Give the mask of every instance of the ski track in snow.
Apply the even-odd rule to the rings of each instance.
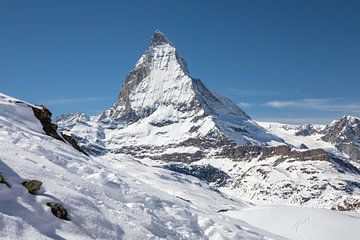
[[[306,237],[301,234],[300,231],[299,232],[301,226],[304,225],[310,221],[311,221],[311,214],[309,213],[307,213],[307,215],[306,219],[302,220],[301,220],[293,225],[294,230],[295,228],[296,234],[298,234],[301,238],[302,239],[306,239]]]

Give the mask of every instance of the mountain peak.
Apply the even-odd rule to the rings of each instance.
[[[341,118],[348,121],[355,121],[359,119],[360,118],[353,116],[349,115],[345,115]]]
[[[172,44],[164,34],[159,30],[155,30],[151,38],[151,46],[154,47],[167,44],[173,45]]]

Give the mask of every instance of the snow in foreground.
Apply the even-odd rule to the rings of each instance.
[[[360,215],[356,213],[344,213],[326,210],[290,207],[257,206],[238,200],[234,200],[210,187],[200,180],[139,162],[125,155],[108,155],[98,158],[88,157],[75,150],[71,146],[45,135],[28,105],[16,102],[9,102],[3,94],[0,103],[0,171],[11,185],[11,189],[0,183],[0,239],[340,239],[360,239]],[[45,204],[50,201],[60,202],[69,212],[71,221],[60,220],[54,216]],[[39,194],[31,196],[20,183],[27,179],[36,179],[43,182],[43,188]]]

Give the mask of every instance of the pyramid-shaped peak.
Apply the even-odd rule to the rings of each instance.
[[[159,30],[155,30],[152,36],[151,41],[151,46],[154,47],[167,44],[173,45],[172,44],[164,34]]]

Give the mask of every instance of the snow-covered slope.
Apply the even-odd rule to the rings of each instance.
[[[292,145],[297,148],[302,149],[315,149],[319,148],[332,150],[336,148],[330,143],[323,141],[322,138],[324,136],[323,131],[326,127],[325,125],[312,125],[314,124],[298,125],[287,124],[272,122],[257,122],[258,124],[266,129],[273,134],[278,136],[282,138],[286,142]]]
[[[360,231],[357,227],[360,223],[360,215],[356,213],[344,213],[327,210],[289,207],[256,207],[247,202],[234,199],[212,188],[208,184],[193,177],[164,169],[154,161],[137,161],[129,156],[121,154],[109,154],[99,157],[88,157],[64,142],[45,134],[40,123],[32,112],[31,105],[1,94],[0,103],[0,171],[12,188],[0,183],[0,239],[7,239],[336,239],[340,236],[346,239],[360,239]],[[50,201],[62,204],[69,213],[70,221],[65,221],[55,217],[46,204]],[[39,193],[31,196],[21,184],[24,180],[38,179],[44,184]]]
[[[231,206],[239,210],[251,205],[247,203],[233,200],[212,189],[206,184],[193,177],[185,176],[164,169],[147,166],[132,159],[128,156],[120,155],[97,158],[89,157],[77,151],[67,144],[44,134],[40,123],[26,103],[1,95],[0,104],[0,138],[2,142],[0,146],[0,173],[11,186],[9,189],[5,184],[0,184],[0,239],[158,239],[162,238],[173,239],[238,239],[242,237],[253,239],[262,239],[266,236],[277,239],[276,235],[255,228],[237,219],[219,215],[218,210]],[[71,221],[64,221],[53,216],[46,203],[52,201],[61,203],[69,213]],[[20,184],[27,179],[36,179],[43,182],[43,189],[36,195],[32,195]]]

